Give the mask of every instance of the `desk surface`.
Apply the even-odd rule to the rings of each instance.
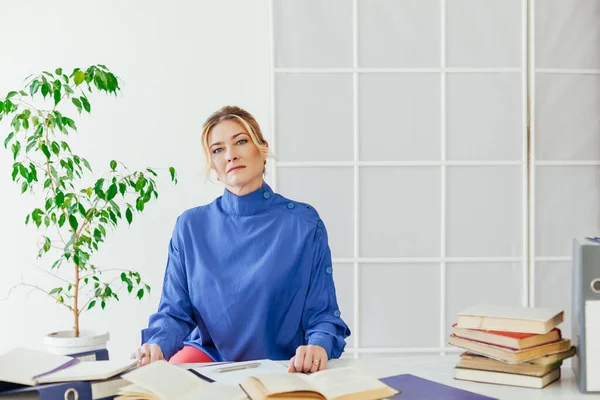
[[[379,378],[401,374],[410,374],[451,386],[473,392],[501,399],[524,399],[528,400],[543,399],[600,399],[600,394],[583,394],[578,390],[574,375],[570,367],[563,367],[560,380],[542,389],[532,389],[464,381],[454,379],[454,367],[458,360],[458,355],[440,356],[436,355],[426,356],[402,355],[403,356],[364,356],[358,359],[350,358],[329,361],[328,368],[336,368],[348,366],[354,366],[362,369]],[[187,364],[186,367],[199,366],[203,364]]]

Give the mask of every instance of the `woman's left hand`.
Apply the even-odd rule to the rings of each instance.
[[[304,346],[299,346],[296,351],[296,355],[292,357],[289,363],[288,372],[300,372],[311,373],[326,369],[326,367],[328,358],[327,353],[323,347],[316,345],[306,345]]]

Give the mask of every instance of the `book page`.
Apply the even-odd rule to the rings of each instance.
[[[131,360],[112,360],[98,361],[80,362],[75,365],[41,377],[38,379],[38,383],[49,383],[66,382],[92,380],[102,380],[110,378],[128,369],[137,364],[137,360]]]
[[[247,400],[248,398],[243,390],[237,385],[226,384],[226,383],[215,382],[204,386],[196,393],[191,393],[177,400],[197,400],[202,399],[211,400],[215,399],[240,400]]]
[[[74,361],[72,357],[60,355],[24,348],[15,348],[0,356],[0,380],[2,381],[27,385],[35,385],[34,377],[38,375],[44,374],[56,369],[57,370]]]
[[[306,379],[306,375],[298,373],[288,373],[287,371],[280,373],[272,373],[254,376],[254,378],[261,382],[269,394],[297,391],[317,391]]]
[[[175,399],[182,398],[192,393],[199,393],[201,388],[209,383],[196,376],[183,368],[170,364],[166,361],[160,360],[139,368],[122,376],[122,378],[127,380],[144,389],[150,391],[160,398],[165,399]]]
[[[387,388],[387,385],[375,378],[356,368],[338,368],[336,369],[324,370],[305,377],[307,381],[328,399],[334,399],[348,394],[364,392],[374,390]]]

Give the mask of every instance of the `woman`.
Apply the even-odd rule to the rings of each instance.
[[[142,331],[142,345],[134,354],[142,365],[160,359],[182,360],[181,353],[172,358],[184,345],[183,353],[195,353],[215,361],[235,361],[257,359],[290,359],[289,372],[310,372],[325,369],[327,360],[341,356],[350,330],[340,317],[332,275],[332,265],[326,230],[315,209],[308,205],[289,200],[273,192],[263,179],[268,151],[268,145],[254,117],[242,108],[226,106],[211,115],[203,125],[202,142],[208,165],[225,186],[224,194],[210,204],[187,210],[177,220],[170,244],[159,310],[150,317],[148,328]]]

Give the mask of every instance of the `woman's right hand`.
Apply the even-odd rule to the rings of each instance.
[[[131,355],[131,359],[138,359],[138,365],[142,366],[158,360],[164,360],[164,356],[162,351],[160,347],[156,344],[148,344],[146,343],[141,346],[133,353]]]

